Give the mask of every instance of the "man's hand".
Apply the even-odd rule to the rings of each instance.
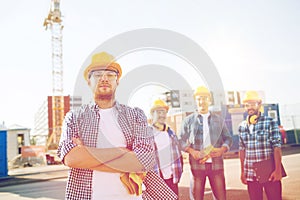
[[[213,146],[211,145],[207,147],[200,151],[198,150],[192,149],[194,148],[188,147],[184,150],[189,153],[195,160],[206,159],[204,162],[208,159],[210,155],[209,155],[213,148]]]
[[[189,151],[190,155],[196,160],[198,160],[204,158],[207,154],[202,150],[203,151],[195,150],[191,148]]]
[[[241,182],[244,184],[248,184],[247,183],[246,177],[243,171],[241,174],[240,180],[241,178]]]
[[[84,145],[82,141],[79,137],[73,137],[72,139],[73,143],[79,146],[80,145]]]
[[[279,181],[282,179],[282,171],[280,170],[275,171],[277,170],[273,171],[269,178],[269,181],[274,181],[272,182]]]
[[[210,152],[210,156],[213,157],[219,157],[223,155],[227,150],[227,148],[226,147],[222,147],[220,148],[212,148],[214,149]]]

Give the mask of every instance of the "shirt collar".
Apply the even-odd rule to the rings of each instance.
[[[199,116],[206,117],[208,117],[206,118],[210,117],[210,112],[209,112],[205,114],[199,114]]]
[[[96,101],[95,103],[94,101],[89,104],[90,109],[91,109],[95,111],[99,111],[100,109],[98,105],[97,106]],[[115,108],[117,111],[121,111],[121,107],[119,102],[117,101],[115,101],[115,105],[111,108]]]

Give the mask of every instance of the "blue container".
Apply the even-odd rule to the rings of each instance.
[[[4,177],[8,176],[7,159],[7,131],[5,130],[0,130],[0,177]]]

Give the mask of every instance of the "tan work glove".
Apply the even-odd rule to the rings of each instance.
[[[201,159],[200,159],[199,163],[202,164],[204,164],[210,157],[210,152],[214,149],[213,145],[211,145],[207,146],[205,149],[201,150],[203,151],[205,156]]]
[[[135,173],[131,172],[133,173],[123,173],[120,175],[120,179],[129,194],[134,195],[134,194],[138,196],[142,194],[142,187],[143,179],[145,178],[146,174],[147,173]]]

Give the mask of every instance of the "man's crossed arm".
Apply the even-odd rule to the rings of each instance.
[[[78,145],[72,149],[65,157],[64,160],[65,165],[74,168],[79,168],[95,170],[101,171],[112,172],[141,172],[145,169],[138,159],[135,153],[123,147],[109,148],[100,148],[90,147],[84,146],[80,139],[76,138],[73,138],[73,142]]]

